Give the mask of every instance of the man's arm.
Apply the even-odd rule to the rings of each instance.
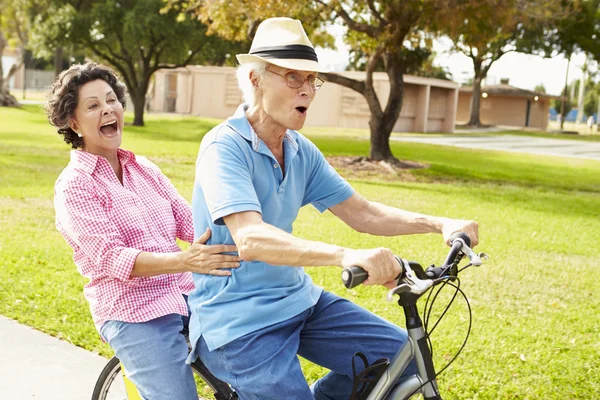
[[[363,267],[369,273],[369,277],[365,284],[385,284],[397,277],[401,271],[400,266],[395,260],[391,251],[385,248],[362,250],[356,250],[295,237],[284,231],[264,222],[260,213],[250,211],[231,214],[223,218],[237,246],[240,258],[245,261],[261,261],[273,265],[300,266],[330,266],[349,267],[354,265]]]
[[[452,233],[459,231],[467,233],[471,239],[473,247],[478,243],[478,224],[473,221],[431,216],[407,211],[370,201],[355,192],[350,198],[330,208],[331,212],[356,231],[381,236],[390,236],[425,233],[442,233],[447,242]]]

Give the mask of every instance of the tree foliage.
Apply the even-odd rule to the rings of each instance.
[[[542,93],[544,94],[546,93],[546,89],[544,85],[541,83],[534,87],[534,92],[538,93]]]
[[[554,25],[547,28],[544,33],[546,38],[544,50],[547,54],[555,53],[560,53],[564,54],[568,57],[572,54],[578,52],[583,52],[588,54],[594,61],[600,62],[600,47],[598,44],[600,41],[600,0],[562,0],[559,2],[564,12],[564,18],[561,19]]]
[[[423,51],[424,43],[431,40],[425,33],[425,28],[434,18],[440,8],[449,7],[451,2],[444,0],[353,0],[349,1],[331,0],[312,0],[304,2],[296,2],[280,0],[231,0],[226,3],[218,1],[207,1],[189,2],[181,0],[167,0],[170,7],[191,10],[215,32],[228,38],[240,39],[252,36],[260,22],[268,17],[285,16],[300,19],[315,45],[334,43],[327,33],[327,28],[333,24],[343,24],[347,30],[344,40],[358,57],[356,62],[365,70],[365,80],[357,80],[333,73],[322,74],[326,80],[350,88],[365,97],[370,110],[369,124],[371,133],[370,159],[396,162],[389,145],[389,137],[401,111],[404,91],[403,74],[409,71],[418,70],[418,66],[429,57],[430,53]],[[373,74],[378,68],[387,73],[391,87],[387,99],[380,101],[374,89]]]
[[[104,0],[100,1],[82,0],[56,0],[50,10],[38,17],[32,37],[36,54],[48,54],[58,47],[63,47],[84,52],[88,57],[108,63],[117,70],[126,84],[134,106],[134,125],[143,125],[143,117],[146,95],[151,77],[158,69],[165,68],[171,69],[194,63],[223,63],[227,61],[226,55],[239,50],[239,44],[206,35],[207,27],[189,15],[175,10],[162,10],[164,3],[160,0]]]

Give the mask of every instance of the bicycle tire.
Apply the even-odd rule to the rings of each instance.
[[[234,400],[238,398],[228,385],[212,375],[206,366],[199,359],[190,365],[194,374],[202,380],[210,390],[215,400]],[[111,387],[115,383],[115,379],[121,375],[121,365],[118,358],[114,355],[108,362],[101,372],[95,385],[92,396],[92,400],[108,400],[107,396]]]

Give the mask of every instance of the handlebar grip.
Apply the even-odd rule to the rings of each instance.
[[[350,289],[357,286],[363,282],[368,278],[368,273],[362,268],[357,266],[353,266],[342,271],[342,280],[346,288]]]
[[[442,266],[443,267],[451,265],[458,261],[461,254],[462,243],[455,239],[462,239],[468,247],[470,244],[470,239],[468,235],[463,232],[454,232],[449,239],[451,245],[451,249],[448,254]]]
[[[466,233],[462,232],[455,232],[450,236],[449,241],[451,245],[457,238],[459,238],[463,240],[467,246],[471,247],[471,242],[470,238]]]

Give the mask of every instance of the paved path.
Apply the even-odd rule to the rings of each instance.
[[[0,399],[7,400],[37,399],[42,400],[83,400],[90,399],[94,385],[99,374],[108,360],[102,357],[18,323],[13,320],[0,316]]]
[[[557,156],[582,158],[596,160],[600,161],[600,142],[591,142],[575,140],[542,138],[511,135],[483,136],[420,136],[392,136],[391,139],[397,141],[414,142],[452,146],[468,148],[493,150]]]

